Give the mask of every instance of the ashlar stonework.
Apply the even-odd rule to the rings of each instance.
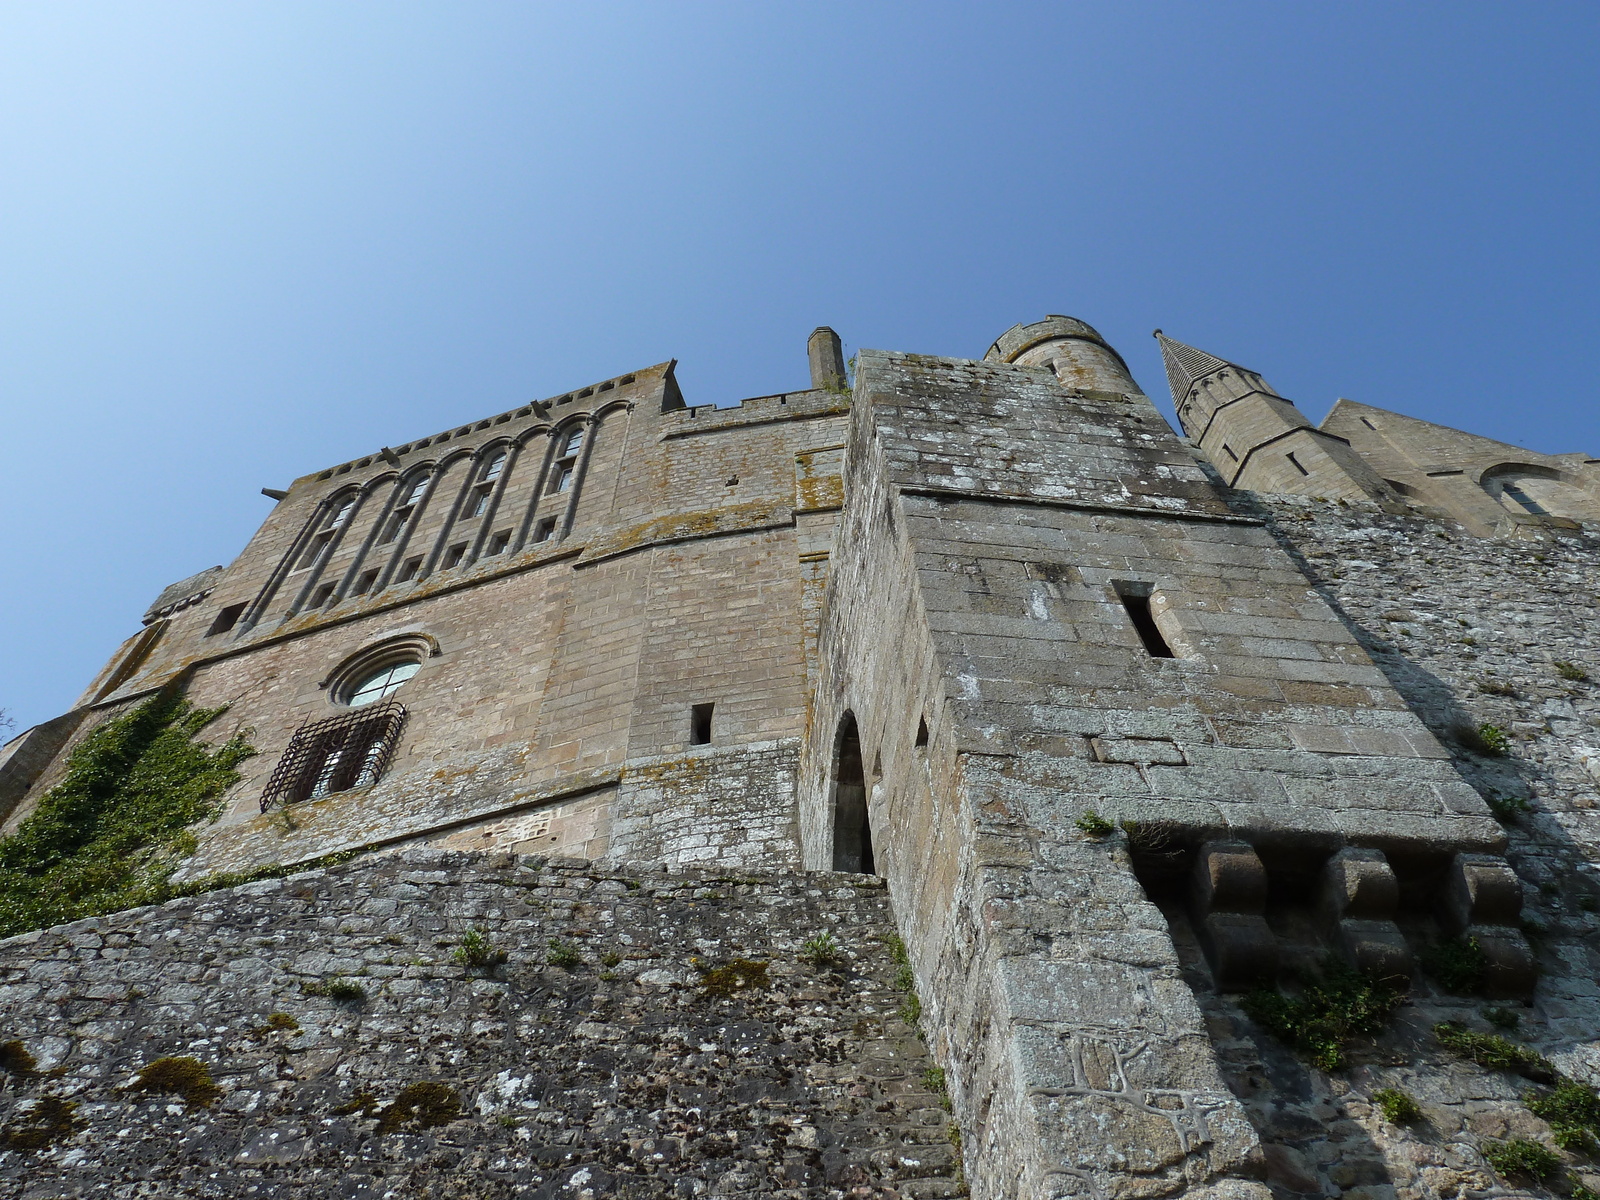
[[[988,1200],[1474,1199],[1600,1187],[1581,1135],[1542,1098],[1557,1080],[1600,1110],[1600,577],[1600,459],[1537,453],[1345,399],[1317,426],[1253,370],[1157,333],[1182,432],[1170,428],[1105,339],[1080,319],[1056,316],[1005,331],[978,360],[864,350],[848,365],[831,329],[809,338],[810,388],[719,407],[687,404],[666,362],[296,479],[238,559],[171,585],[73,708],[0,750],[0,829],[13,833],[59,782],[84,736],[159,693],[228,709],[206,737],[246,730],[259,749],[171,878],[188,896],[0,942],[0,1196],[979,1197]]]

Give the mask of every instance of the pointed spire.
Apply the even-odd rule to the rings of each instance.
[[[1160,346],[1163,360],[1175,404],[1181,405],[1195,382],[1223,368],[1237,365],[1167,337],[1158,329],[1153,332]]]

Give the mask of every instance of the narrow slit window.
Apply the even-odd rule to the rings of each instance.
[[[1232,460],[1236,462],[1239,461],[1239,457],[1228,444],[1224,443],[1222,447]]]
[[[232,631],[246,607],[245,601],[223,607],[217,614],[205,637],[209,637]]]
[[[405,560],[396,576],[398,582],[408,582],[416,578],[423,559],[419,556]]]
[[[532,540],[536,543],[541,543],[551,540],[555,534],[556,521],[554,517],[541,519],[536,526]]]
[[[509,544],[511,534],[509,530],[496,532],[490,539],[486,552],[487,556],[494,556],[503,553]]]
[[[1174,658],[1175,654],[1159,630],[1151,608],[1151,586],[1146,584],[1117,584],[1116,589],[1118,597],[1124,608],[1148,655],[1155,658]]]
[[[1364,417],[1360,418],[1362,424],[1363,424],[1368,428],[1376,431],[1377,427],[1369,420]]]
[[[691,720],[690,745],[709,745],[712,740],[712,727],[714,703],[694,704],[691,709]]]
[[[926,718],[919,719],[919,724],[915,740],[915,747],[919,749],[926,749],[929,743],[929,733]]]
[[[446,553],[441,568],[447,570],[456,567],[462,560],[466,552],[467,544],[463,542],[451,546]]]
[[[1290,452],[1285,455],[1288,460],[1296,469],[1303,476],[1309,475],[1309,471],[1299,462],[1294,453]]]

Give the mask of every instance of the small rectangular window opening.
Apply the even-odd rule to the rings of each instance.
[[[504,552],[509,543],[511,534],[508,529],[494,534],[489,541],[486,554],[490,556],[498,555]]]
[[[467,544],[463,542],[451,546],[446,552],[442,568],[446,570],[456,567],[462,560],[466,552]]]
[[[1288,452],[1286,457],[1291,464],[1298,470],[1301,475],[1309,475],[1309,471],[1302,465],[1292,452]]]
[[[352,595],[365,595],[370,591],[380,572],[376,569],[371,569],[362,573],[352,590]]]
[[[313,594],[310,604],[311,608],[319,608],[327,604],[333,596],[336,585],[332,583],[325,583],[318,586]]]
[[[480,488],[476,492],[472,501],[468,515],[469,518],[475,518],[483,515],[489,505],[490,493],[489,488]]]
[[[1120,582],[1114,585],[1118,596],[1146,651],[1153,658],[1174,658],[1175,654],[1162,635],[1155,621],[1150,602],[1152,586],[1148,584]]]
[[[247,606],[247,601],[226,606],[220,609],[205,636],[209,637],[228,632],[232,630]]]
[[[551,494],[566,492],[570,487],[573,476],[573,467],[569,465],[563,465],[558,470],[549,490]]]
[[[691,720],[690,745],[706,745],[712,742],[712,724],[714,703],[694,704],[691,709]]]
[[[924,718],[920,720],[915,740],[915,747],[919,749],[926,749],[929,743],[929,732],[926,719]]]
[[[396,576],[397,582],[406,582],[414,580],[420,568],[423,559],[419,556],[405,560]]]
[[[542,518],[537,525],[532,539],[536,544],[551,540],[554,536],[556,523],[556,518]]]
[[[1222,447],[1232,460],[1236,462],[1239,461],[1239,457],[1231,448],[1228,444],[1224,443]]]

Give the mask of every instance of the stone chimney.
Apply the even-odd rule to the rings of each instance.
[[[846,374],[840,338],[831,328],[825,326],[816,328],[808,339],[808,354],[812,389],[840,389],[846,386]]]

